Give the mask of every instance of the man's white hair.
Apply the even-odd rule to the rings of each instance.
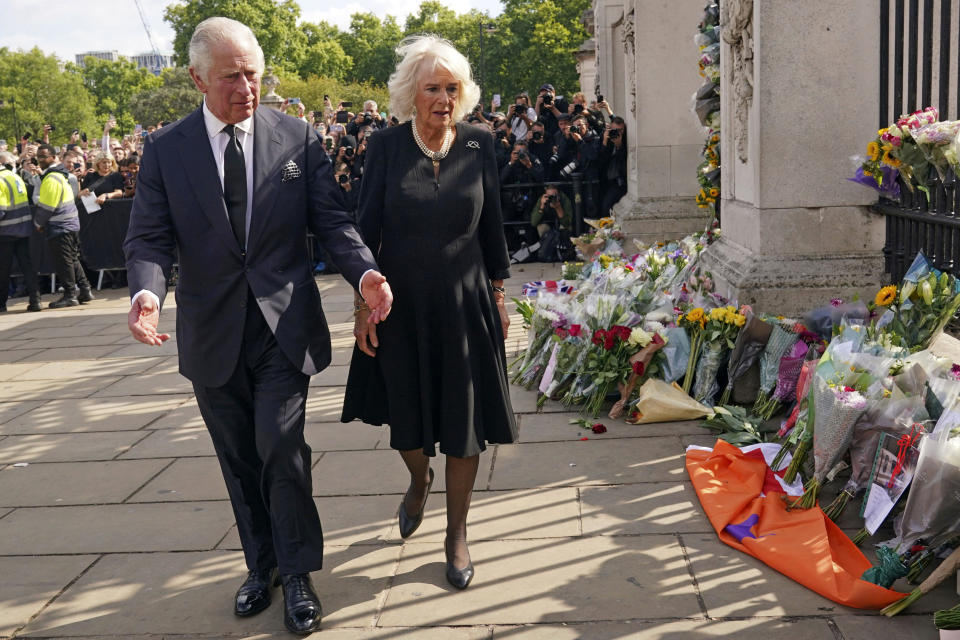
[[[8,151],[0,151],[0,164],[15,165],[17,161],[16,156],[12,152]]]
[[[401,42],[396,51],[400,59],[395,70],[388,80],[388,88],[390,95],[390,111],[402,122],[410,120],[413,116],[415,98],[419,83],[423,75],[432,73],[438,68],[443,68],[455,77],[460,85],[459,95],[452,114],[452,122],[458,122],[473,109],[480,99],[480,89],[473,81],[469,61],[448,40],[432,35],[408,37]]]
[[[255,51],[257,58],[257,70],[262,75],[264,68],[264,57],[263,52],[253,31],[242,23],[232,19],[218,16],[206,19],[198,24],[191,38],[189,45],[189,64],[204,81],[208,80],[207,75],[212,57],[212,48],[217,44],[228,41],[241,42],[249,45]]]

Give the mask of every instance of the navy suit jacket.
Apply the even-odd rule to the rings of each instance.
[[[147,136],[124,250],[131,294],[145,289],[155,293],[163,304],[173,263],[179,263],[179,278],[176,289],[179,364],[182,375],[203,386],[222,386],[230,377],[239,358],[249,289],[283,352],[304,374],[313,375],[328,365],[331,358],[329,333],[308,256],[306,234],[311,231],[332,256],[345,278],[357,289],[362,273],[377,266],[345,207],[330,162],[314,132],[306,123],[264,107],[255,112],[253,159],[253,199],[246,252],[241,249],[232,231],[201,108],[179,121]],[[292,178],[291,161],[301,175]]]

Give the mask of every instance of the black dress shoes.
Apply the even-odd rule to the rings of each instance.
[[[415,532],[422,522],[427,498],[429,495],[434,479],[434,472],[432,468],[429,469],[429,478],[423,502],[419,511],[416,515],[412,517],[407,514],[403,499],[401,501],[398,518],[401,538],[406,539]]]
[[[466,589],[471,582],[474,576],[474,567],[471,561],[464,569],[456,569],[452,562],[447,562],[446,575],[446,579],[451,585],[460,590]]]
[[[249,571],[247,578],[236,593],[234,614],[243,617],[255,615],[268,607],[271,602],[270,589],[279,585],[279,576],[276,568],[265,571]]]
[[[308,635],[319,629],[322,616],[322,608],[318,597],[313,588],[309,574],[292,574],[282,576],[285,612],[284,610],[284,624],[290,632],[300,635]]]

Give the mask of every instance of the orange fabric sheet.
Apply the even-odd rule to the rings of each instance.
[[[760,458],[745,455],[739,448],[719,439],[711,451],[688,450],[686,456],[686,467],[703,509],[721,540],[726,544],[752,556],[826,598],[850,607],[865,609],[881,609],[905,595],[859,579],[872,565],[868,559],[820,508],[787,510],[782,493],[762,494],[768,465]]]

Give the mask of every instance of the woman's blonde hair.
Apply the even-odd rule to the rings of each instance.
[[[395,70],[388,79],[388,88],[390,95],[390,111],[402,122],[412,119],[419,79],[426,73],[432,73],[440,66],[456,78],[460,86],[459,95],[451,116],[453,122],[459,122],[480,100],[480,88],[474,83],[469,62],[448,40],[433,35],[412,36],[403,40],[395,51],[400,58]]]
[[[96,155],[92,166],[95,171],[99,171],[99,165],[101,161],[105,160],[109,161],[111,172],[117,172],[119,169],[118,164],[113,155],[101,152]]]

